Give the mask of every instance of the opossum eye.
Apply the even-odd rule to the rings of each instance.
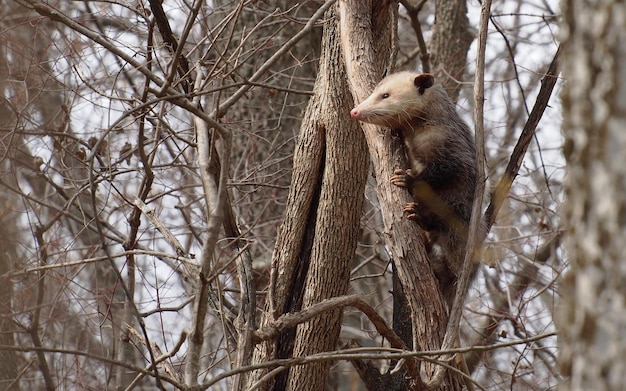
[[[389,97],[389,93],[383,93],[382,95],[382,99],[387,99]]]

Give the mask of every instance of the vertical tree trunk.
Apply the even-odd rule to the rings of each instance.
[[[269,297],[271,316],[275,318],[287,312],[293,312],[328,298],[343,295],[347,292],[350,271],[358,238],[368,163],[366,144],[357,123],[349,120],[349,111],[352,105],[347,86],[338,38],[335,10],[326,13],[319,69],[313,96],[305,112],[295,153],[292,182],[284,219],[276,245],[272,267],[272,279]],[[284,332],[276,347],[265,345],[264,360],[277,357],[302,356],[335,349],[341,325],[341,309],[323,314],[299,326],[296,332]],[[274,390],[321,390],[325,388],[330,362],[294,367],[277,377]],[[249,381],[258,379],[258,372]]]
[[[313,102],[313,116],[317,123],[307,128],[303,127],[302,132],[318,131],[324,133],[325,152],[319,201],[312,250],[302,306],[304,308],[328,298],[343,295],[347,292],[351,267],[357,242],[367,169],[369,165],[365,141],[357,123],[348,120],[352,100],[349,94],[343,64],[341,60],[341,50],[335,12],[330,12],[326,15],[332,19],[325,27],[322,43],[322,54]],[[334,350],[336,346],[341,324],[341,310],[339,309],[315,318],[299,326],[296,335],[294,351],[294,358],[318,352]],[[290,377],[290,390],[323,390],[331,362],[304,366],[292,371]],[[308,162],[297,162],[304,165]]]
[[[626,149],[626,69],[623,65],[626,61],[626,6],[620,2],[593,2],[586,0],[568,0],[563,2],[563,30],[565,37],[563,73],[568,82],[563,95],[563,128],[566,139],[564,151],[568,166],[565,214],[566,224],[568,228],[567,245],[570,267],[561,284],[562,303],[558,319],[559,343],[561,348],[560,363],[563,375],[568,376],[561,386],[562,390],[612,390],[623,389],[626,370],[626,277],[624,245],[626,241],[626,166],[624,156]]]

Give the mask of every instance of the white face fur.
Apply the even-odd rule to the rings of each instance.
[[[428,97],[428,89],[433,86],[434,80],[430,74],[418,74],[411,72],[400,72],[388,76],[379,83],[369,97],[351,110],[351,116],[360,121],[395,129],[403,129],[410,128],[413,123],[422,116]]]

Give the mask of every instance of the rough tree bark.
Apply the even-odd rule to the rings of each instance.
[[[291,187],[284,218],[273,256],[268,316],[275,319],[282,314],[296,311],[328,298],[343,295],[347,292],[350,271],[358,238],[368,161],[366,146],[358,125],[348,119],[352,103],[345,80],[334,10],[326,12],[319,69],[313,96],[305,112],[295,153]],[[333,350],[336,346],[341,324],[341,310],[337,309],[319,316],[293,330],[283,333],[277,344],[263,344],[261,352],[257,351],[256,361],[281,357],[302,356],[318,352]],[[292,367],[278,376],[273,386],[273,390],[324,390],[331,362]],[[250,382],[258,379],[260,372],[250,377]]]
[[[346,294],[350,278],[350,272],[359,235],[360,222],[368,164],[367,149],[358,125],[346,120],[352,103],[341,61],[341,52],[337,22],[334,11],[326,14],[331,19],[325,28],[322,43],[322,54],[314,98],[311,103],[313,124],[306,117],[301,130],[321,132],[324,136],[324,157],[322,161],[318,204],[313,206],[316,214],[309,267],[304,288],[303,308],[329,298]],[[341,325],[342,310],[338,309],[320,316],[298,326],[293,355],[297,357],[319,352],[332,350],[336,347]],[[296,390],[324,389],[331,362],[326,362],[297,368],[290,373],[289,389]],[[304,161],[298,164],[308,164]]]
[[[566,239],[570,268],[562,281],[560,296],[562,300],[558,321],[561,371],[567,378],[561,384],[561,390],[612,390],[623,389],[626,369],[626,283],[626,269],[624,265],[624,243],[626,239],[626,167],[624,163],[626,116],[626,32],[623,25],[626,18],[626,5],[612,1],[599,3],[587,0],[568,0],[563,2],[563,27],[564,49],[563,74],[568,81],[563,96],[563,130],[566,137],[564,152],[568,168],[566,191],[565,219],[569,230]]]

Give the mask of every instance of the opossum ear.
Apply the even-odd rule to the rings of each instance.
[[[414,84],[418,89],[420,95],[424,94],[425,90],[428,88],[432,87],[434,84],[434,78],[431,74],[425,73],[426,74],[421,74],[417,75],[414,79]]]

